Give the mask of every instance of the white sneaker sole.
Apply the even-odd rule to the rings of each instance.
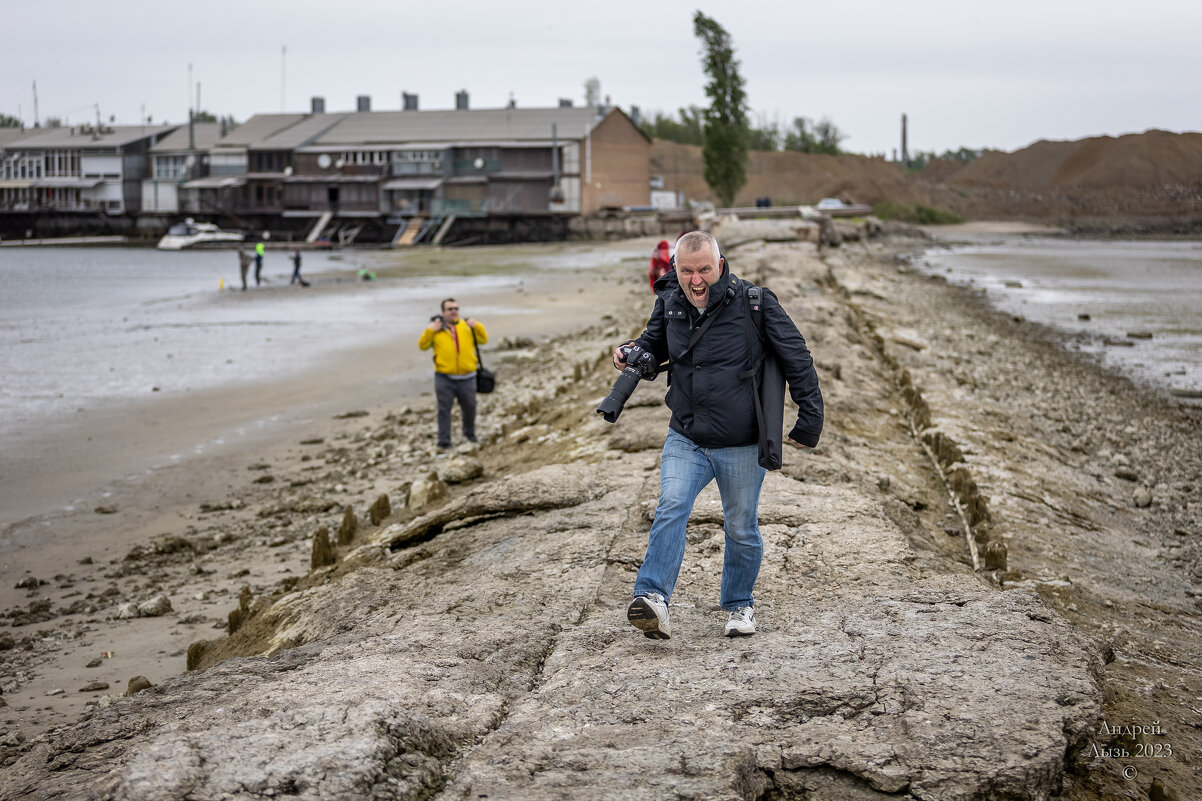
[[[659,619],[651,605],[639,596],[628,606],[627,615],[628,621],[635,627],[642,631],[646,637],[654,639],[670,639],[669,630],[661,629]]]

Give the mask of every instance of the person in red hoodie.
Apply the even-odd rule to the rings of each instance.
[[[654,294],[654,286],[655,282],[658,278],[671,270],[671,245],[665,240],[661,240],[653,252],[650,260],[649,279],[651,290]]]

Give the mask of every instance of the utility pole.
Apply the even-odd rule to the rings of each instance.
[[[907,115],[903,112],[901,119],[901,161],[908,167],[910,162],[907,144]]]
[[[286,59],[286,45],[283,45],[281,51],[281,112],[286,111],[285,96]]]
[[[36,79],[33,83],[34,118],[34,127],[40,127],[38,112],[38,101],[36,85]]]

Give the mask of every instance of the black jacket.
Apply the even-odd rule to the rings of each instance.
[[[682,357],[694,328],[704,321],[701,311],[688,302],[673,270],[655,281],[656,304],[646,327],[635,343],[662,361],[672,359],[665,402],[672,411],[670,427],[702,447],[746,446],[759,442],[752,380],[737,376],[758,362],[763,347],[757,334],[748,338],[747,319],[751,313],[746,295],[746,284],[726,269],[710,290],[705,316],[718,315],[692,349]],[[809,447],[817,446],[823,422],[823,402],[811,355],[800,332],[772,292],[764,288],[761,301],[765,340],[783,366],[791,397],[799,408],[798,421],[788,436]]]

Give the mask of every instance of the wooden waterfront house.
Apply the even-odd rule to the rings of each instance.
[[[0,158],[0,212],[39,213],[100,213],[114,216],[139,214],[142,206],[142,182],[149,174],[149,150],[179,126],[104,126],[82,125],[78,126],[29,129],[16,139],[4,143]]]
[[[199,211],[199,208],[186,209],[181,202],[181,187],[191,181],[202,179],[208,175],[211,158],[211,149],[222,135],[222,125],[218,123],[195,123],[191,126],[183,125],[150,147],[151,173],[142,183],[142,212],[148,214],[176,214],[186,211]]]
[[[315,212],[333,210],[329,188],[350,176],[383,174],[387,178],[380,187],[379,213],[392,216],[418,214],[500,215],[504,214],[591,213],[601,208],[648,204],[650,141],[619,108],[558,107],[554,108],[406,111],[349,114],[309,144],[297,149],[297,173],[286,183],[310,185],[307,190],[287,194],[289,210]],[[338,205],[345,209],[348,200],[338,194]],[[366,211],[365,199],[356,205]]]

